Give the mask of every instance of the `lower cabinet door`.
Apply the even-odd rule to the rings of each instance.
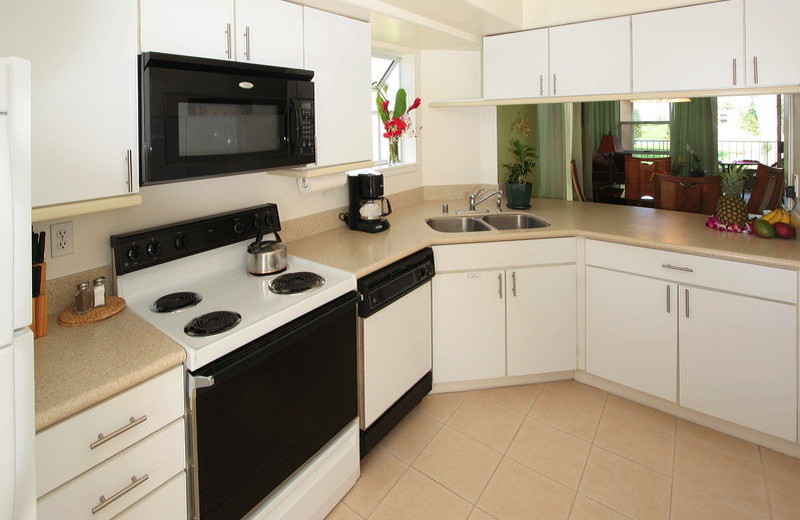
[[[174,520],[183,520],[187,518],[187,486],[186,475],[183,471],[124,511],[112,520],[151,520],[155,519]]]
[[[680,287],[680,296],[682,302],[680,316],[680,405],[794,442],[797,440],[797,306],[704,289]]]
[[[480,271],[437,274],[433,280],[433,382],[438,383],[505,377],[505,287],[503,270]]]
[[[576,266],[567,265],[532,267],[506,271],[507,313],[507,371],[509,376],[575,370],[577,365],[576,300]]]
[[[675,402],[677,386],[677,284],[650,278],[592,267],[588,267],[586,284],[587,372],[644,392]]]

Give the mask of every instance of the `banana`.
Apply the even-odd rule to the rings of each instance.
[[[765,220],[771,224],[774,224],[781,221],[781,208],[777,208],[760,218]]]
[[[791,219],[790,215],[785,209],[781,208],[780,211],[781,211],[781,215],[780,222],[788,224],[791,224]]]

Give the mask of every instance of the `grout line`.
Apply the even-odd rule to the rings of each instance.
[[[669,518],[673,517],[672,516],[672,510],[674,498],[675,486],[675,473],[677,454],[678,428],[678,421],[677,418],[674,422],[673,441],[673,446],[672,469],[670,477],[670,484],[671,488],[670,491],[669,514]]]
[[[761,471],[762,480],[767,500],[767,504],[769,509],[770,519],[776,518],[773,510],[772,497],[769,487],[769,482],[767,478],[763,455],[764,447],[759,446],[759,456]]]

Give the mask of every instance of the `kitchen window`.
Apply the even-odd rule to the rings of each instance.
[[[376,93],[378,89],[384,90],[390,102],[390,108],[394,109],[394,101],[397,90],[402,87],[406,89],[411,100],[414,96],[413,56],[408,55],[402,56],[384,53],[374,53],[372,57],[372,69],[370,102],[372,118],[373,161],[379,164],[387,164],[389,159],[389,140],[383,137],[384,128],[377,110],[376,99]],[[401,163],[411,163],[415,161],[415,139],[408,139],[404,138],[399,141]]]

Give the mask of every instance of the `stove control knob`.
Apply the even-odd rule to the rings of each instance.
[[[128,249],[127,254],[127,258],[132,262],[137,262],[141,259],[142,253],[142,247],[134,245]]]
[[[245,231],[245,227],[243,223],[241,221],[237,221],[233,226],[233,230],[236,235],[240,235]]]
[[[149,243],[147,247],[147,252],[150,257],[156,257],[160,254],[161,250],[161,246],[159,242],[155,241],[150,243]]]
[[[178,233],[175,238],[174,241],[174,245],[176,249],[182,249],[186,248],[187,244],[187,240],[185,235],[182,233]]]

